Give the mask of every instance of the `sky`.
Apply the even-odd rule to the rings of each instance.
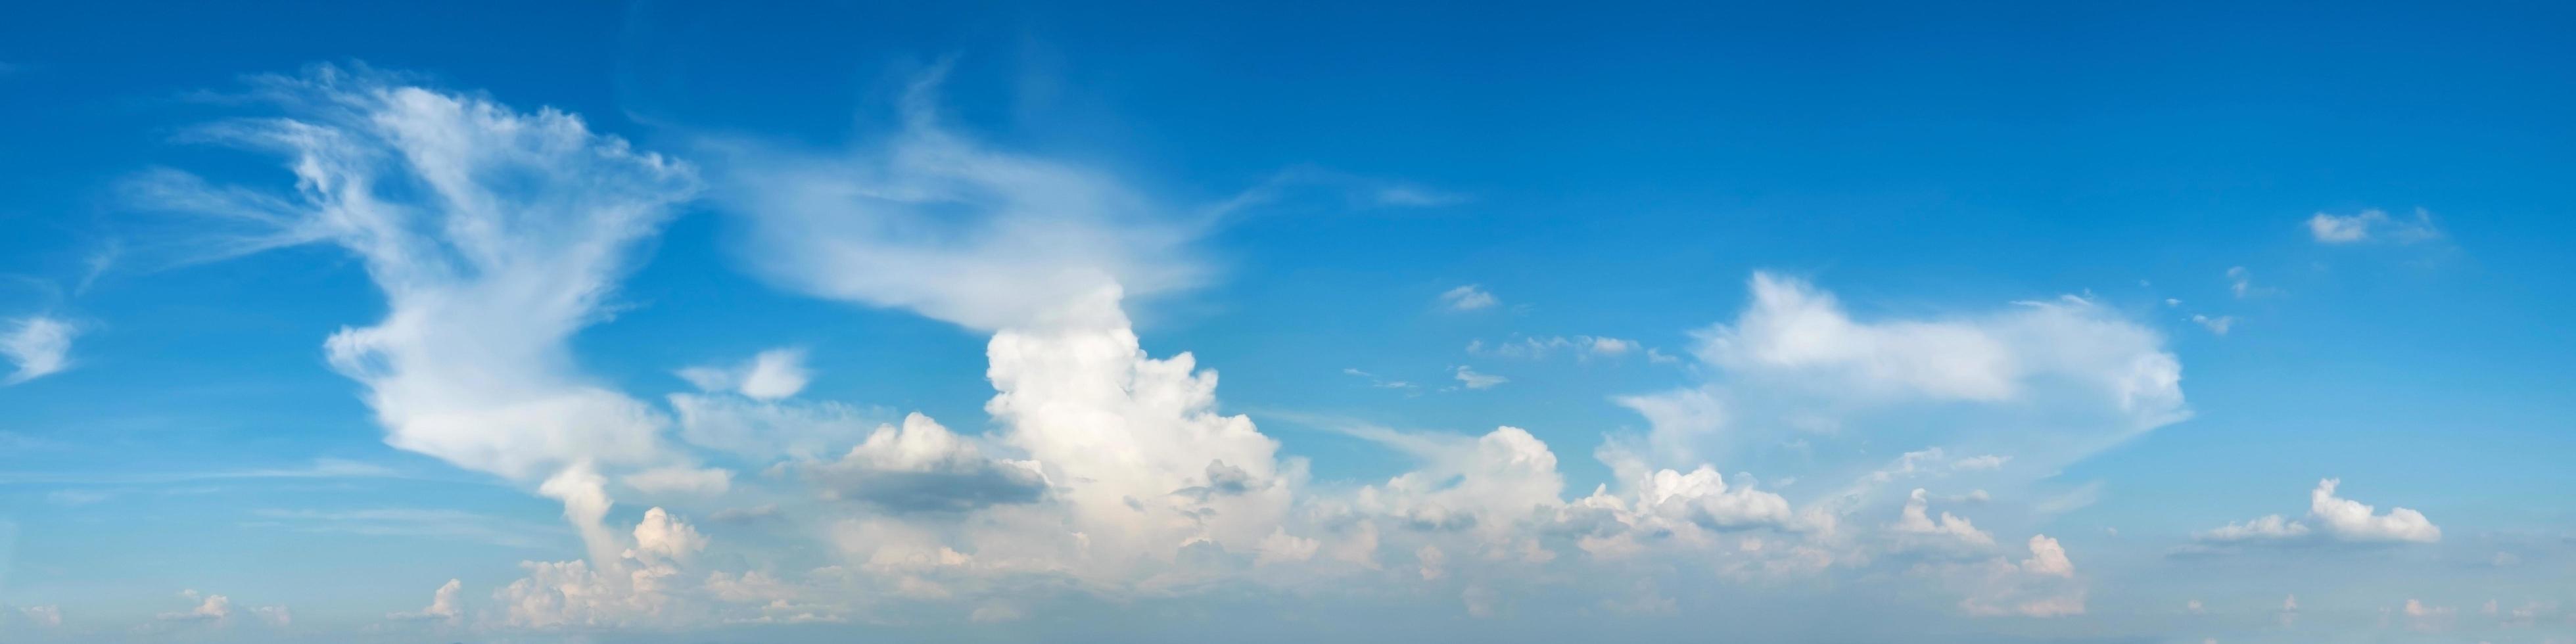
[[[106,2],[17,7],[0,26],[0,641],[25,642],[1573,641],[1618,638],[1785,642],[2576,642],[2576,376],[2570,376],[2576,157],[2576,13],[2557,5],[1898,3],[1617,5],[1313,3],[1282,7],[987,3],[345,3],[260,6]]]

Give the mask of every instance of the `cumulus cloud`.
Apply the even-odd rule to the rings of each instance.
[[[2387,513],[2379,513],[2374,506],[2336,496],[2340,479],[2322,479],[2311,493],[2311,508],[2306,518],[2295,520],[2278,515],[2269,515],[2245,522],[2233,523],[2195,535],[2201,542],[2223,544],[2258,542],[2300,543],[2320,540],[2356,543],[2432,543],[2440,540],[2442,531],[2420,512],[2406,508],[2391,508]]]
[[[1437,298],[1442,307],[1454,311],[1473,311],[1491,308],[1499,304],[1499,300],[1479,285],[1469,284],[1456,287],[1441,293]]]
[[[14,368],[5,378],[0,378],[0,386],[16,385],[59,372],[71,366],[69,354],[77,329],[68,323],[48,316],[31,316],[0,323],[0,356],[6,356]]]
[[[2382,241],[2403,244],[2407,244],[2440,239],[2444,234],[2433,222],[2428,210],[2417,208],[2412,219],[2397,219],[2378,209],[2367,209],[2353,215],[2336,215],[2320,211],[2312,215],[2305,223],[2313,239],[2321,244],[2350,244]]]
[[[461,618],[463,611],[459,597],[462,587],[461,580],[451,579],[434,591],[431,603],[418,611],[392,613],[387,618],[397,620],[421,620],[454,622]]]
[[[674,623],[686,614],[703,615],[703,607],[688,606],[683,597],[691,590],[682,569],[710,544],[708,539],[688,523],[656,506],[627,534],[604,533],[591,536],[593,557],[589,560],[520,563],[527,576],[494,592],[502,623],[512,627],[546,630],[580,627],[613,627]],[[581,506],[568,500],[568,508]]]
[[[923,414],[908,414],[901,426],[884,425],[838,460],[805,464],[799,471],[828,498],[864,502],[892,512],[948,511],[970,510],[996,504],[1029,503],[1045,495],[1049,483],[1034,463],[986,458],[971,441],[953,433]]]
[[[1981,546],[1994,544],[1991,535],[1974,527],[1969,520],[1944,511],[1935,518],[1929,514],[1929,498],[1925,489],[1916,487],[1910,494],[1898,521],[1890,525],[1889,529],[1899,534],[1922,535],[1956,540],[1963,543]]]

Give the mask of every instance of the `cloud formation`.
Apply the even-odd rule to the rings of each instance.
[[[2440,239],[2445,235],[2434,223],[2428,210],[2417,208],[2412,219],[2397,219],[2378,209],[2367,209],[2353,215],[2335,215],[2324,212],[2314,213],[2305,223],[2313,239],[2318,243],[2334,245],[2380,242],[2409,244]]]
[[[1491,308],[1499,304],[1499,300],[1479,285],[1469,284],[1456,287],[1441,293],[1437,299],[1444,308],[1454,311],[1473,311]]]
[[[12,365],[12,371],[5,377],[0,377],[0,386],[15,385],[60,372],[72,365],[69,355],[73,339],[78,330],[68,323],[48,316],[31,316],[0,323],[0,356],[5,356]]]
[[[2322,479],[2311,493],[2311,507],[2308,515],[2302,520],[2287,519],[2281,515],[2269,515],[2245,522],[2230,524],[2198,534],[2197,539],[2205,543],[2301,542],[2316,539],[2354,543],[2432,543],[2441,540],[2441,530],[2419,511],[2400,507],[2380,514],[2373,506],[2336,496],[2340,479]]]

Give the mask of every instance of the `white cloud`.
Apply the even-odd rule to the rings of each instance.
[[[2303,520],[2292,520],[2279,515],[2269,515],[2244,523],[2233,523],[2196,535],[2200,541],[2212,543],[2276,542],[2299,542],[2314,538],[2353,543],[2391,542],[2433,543],[2440,540],[2441,530],[2420,512],[2406,508],[2391,508],[2386,514],[2378,513],[2373,506],[2336,496],[2339,479],[2322,479],[2311,494],[2310,513]]]
[[[1468,366],[1461,365],[1454,368],[1454,376],[1465,387],[1469,389],[1488,389],[1509,382],[1508,378],[1502,376],[1479,373]]]
[[[162,613],[156,618],[163,621],[220,621],[229,618],[233,612],[232,604],[228,597],[219,594],[203,595],[193,590],[185,590],[179,595],[199,602],[194,608],[184,611]]]
[[[702,615],[707,607],[691,605],[682,598],[689,593],[682,571],[710,542],[692,526],[659,507],[650,508],[629,535],[608,532],[584,537],[594,539],[591,561],[521,562],[528,575],[494,592],[502,623],[513,627],[546,630],[576,627],[616,627],[678,622],[691,615]],[[576,518],[575,523],[597,525],[597,516]],[[576,501],[567,500],[568,513],[585,505]]]
[[[799,468],[806,479],[821,489],[826,498],[860,501],[889,512],[953,511],[970,510],[994,504],[1027,503],[1041,499],[1050,485],[1035,463],[985,458],[972,442],[951,432],[928,417],[917,413],[906,416],[901,427],[882,426],[837,461],[805,463]]]
[[[1612,398],[1648,420],[1648,441],[1666,465],[1740,458],[1772,458],[1811,465],[1832,478],[1863,475],[1884,460],[1855,441],[1902,432],[1907,440],[2012,456],[2022,466],[2000,471],[1991,486],[2034,483],[2049,472],[2138,434],[2188,417],[2178,358],[2165,348],[2163,335],[2089,299],[2070,296],[1960,314],[1865,319],[1853,316],[1837,298],[1802,281],[1762,272],[1750,278],[1751,300],[1734,320],[1697,331],[1693,371],[1703,380],[1695,386]]]
[[[2189,320],[2202,326],[2215,335],[2224,336],[2228,334],[2235,321],[2232,316],[2224,316],[2212,317],[2200,314],[2194,314]]]
[[[2378,241],[2385,241],[2404,244],[2440,239],[2444,234],[2433,222],[2429,211],[2418,207],[2412,220],[2399,220],[2378,209],[2367,209],[2352,215],[2335,215],[2324,212],[2314,213],[2305,223],[2315,242],[2327,244],[2348,244]]]
[[[374,326],[342,329],[325,343],[331,366],[362,384],[391,445],[522,481],[547,477],[547,495],[588,501],[605,512],[605,492],[570,487],[602,484],[591,467],[681,465],[660,438],[668,420],[640,401],[595,384],[575,369],[566,346],[573,333],[603,318],[603,305],[643,239],[652,235],[698,187],[692,168],[591,131],[579,117],[552,110],[524,113],[479,96],[426,89],[385,74],[320,66],[301,78],[262,78],[254,95],[283,109],[282,118],[230,122],[200,130],[204,139],[288,156],[296,189],[283,196],[237,187],[217,187],[178,171],[153,172],[130,183],[128,193],[150,206],[206,214],[208,226],[232,226],[235,233],[213,238],[211,256],[225,256],[292,244],[329,243],[357,256],[387,300],[388,315]]]
[[[401,620],[422,620],[455,622],[464,614],[459,597],[462,585],[460,580],[451,579],[434,591],[431,603],[419,611],[388,614],[388,619]]]
[[[13,366],[12,372],[0,380],[0,386],[16,385],[59,372],[71,366],[69,352],[77,329],[68,323],[48,316],[28,316],[0,324],[0,356],[6,356]]]
[[[1890,530],[1903,534],[1925,535],[1954,539],[1963,543],[1981,546],[1993,545],[1992,535],[1974,527],[1969,520],[1944,511],[1936,517],[1928,515],[1929,499],[1924,488],[1914,488],[1904,506],[1899,520],[1889,526]]]
[[[1437,298],[1443,307],[1455,311],[1471,311],[1487,309],[1498,305],[1499,299],[1475,284],[1469,284],[1456,287],[1440,294]]]
[[[881,148],[822,154],[798,152],[746,141],[712,141],[705,150],[725,168],[717,195],[721,206],[751,222],[750,246],[741,255],[754,271],[791,290],[820,297],[912,311],[979,330],[996,330],[1103,313],[1098,294],[1115,291],[1129,298],[1145,298],[1194,287],[1207,272],[1184,246],[1199,234],[1198,228],[1106,175],[1060,161],[995,151],[943,128],[932,98],[943,70],[915,81],[900,103],[903,126]]]
[[[2061,378],[2090,384],[2148,423],[2168,422],[2182,411],[2178,365],[2172,355],[2160,350],[2161,339],[2153,331],[2116,318],[2089,300],[2071,297],[2045,302],[2022,302],[2004,312],[1978,318],[1938,321],[1860,322],[1847,315],[1835,298],[1800,281],[1757,272],[1751,281],[1753,303],[1736,322],[1700,331],[1696,354],[1707,363],[1738,372],[1803,381],[1811,385],[1879,395],[1939,400],[2002,401],[2024,397],[2037,379]]]
[[[1603,336],[1576,335],[1570,336],[1526,337],[1489,344],[1480,339],[1471,341],[1465,350],[1472,355],[1520,359],[1543,359],[1558,352],[1568,352],[1583,360],[1595,358],[1615,358],[1647,351],[1637,341]],[[1650,354],[1650,360],[1661,354]]]
[[[2252,279],[2250,270],[2242,266],[2233,266],[2226,270],[2225,274],[2228,280],[2230,292],[2239,299],[2275,293],[2275,289],[2257,286]]]
[[[801,349],[782,348],[762,351],[746,362],[734,367],[717,367],[705,366],[682,369],[677,374],[704,392],[734,391],[756,400],[773,401],[795,395],[809,383],[811,373],[804,365],[805,351]]]

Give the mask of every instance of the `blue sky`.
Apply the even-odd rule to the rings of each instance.
[[[0,631],[11,641],[1176,641],[1224,631],[1249,641],[1678,637],[1773,641],[2576,642],[2576,438],[2570,438],[2570,171],[2576,168],[2569,10],[2531,3],[2479,7],[1849,3],[1826,6],[875,6],[243,7],[114,3],[18,9],[0,36],[0,466]]]

